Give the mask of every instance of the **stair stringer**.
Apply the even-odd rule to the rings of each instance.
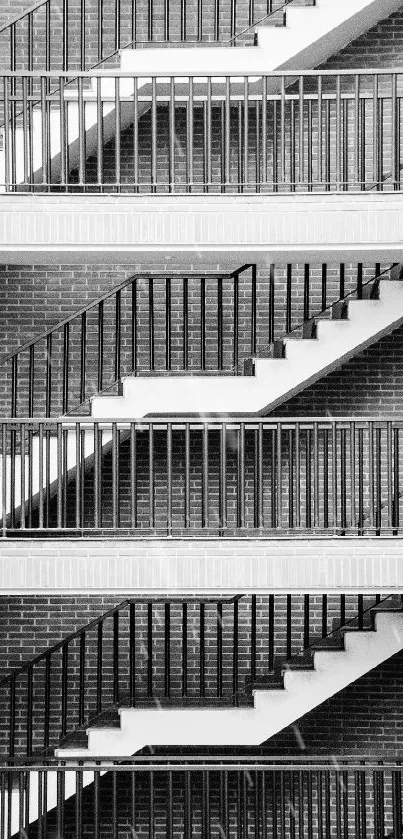
[[[313,651],[313,668],[284,669],[284,689],[254,689],[253,694],[254,705],[250,708],[190,709],[157,707],[152,709],[136,708],[119,708],[120,728],[88,728],[88,749],[61,748],[56,750],[56,756],[61,759],[91,760],[97,757],[128,756],[147,746],[224,746],[259,745],[403,649],[403,613],[399,611],[374,613],[374,630],[367,631],[357,630],[344,631],[344,650]]]

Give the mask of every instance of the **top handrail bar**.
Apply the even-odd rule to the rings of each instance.
[[[10,20],[0,28],[0,35],[2,34],[22,20],[26,17],[33,13],[38,9],[49,2],[49,0],[41,0],[31,6],[20,13],[14,18]]]
[[[251,264],[246,264],[230,273],[220,273],[218,272],[206,273],[202,271],[198,272],[179,272],[141,273],[132,275],[121,283],[115,286],[110,290],[101,295],[63,319],[31,340],[20,346],[15,350],[0,360],[0,367],[31,347],[63,327],[66,324],[79,317],[102,302],[112,297],[127,286],[137,280],[162,279],[170,279],[181,278],[185,276],[189,279],[204,276],[209,279],[231,279],[235,274],[239,274],[251,267]]]
[[[214,72],[207,70],[182,71],[178,73],[169,73],[156,69],[141,73],[113,68],[106,70],[91,70],[82,71],[78,70],[66,71],[59,70],[49,71],[30,71],[26,70],[16,71],[5,71],[0,73],[0,78],[47,78],[51,79],[100,78],[145,78],[205,78],[212,77],[221,78],[236,78],[251,77],[259,79],[260,77],[277,78],[358,76],[392,76],[398,74],[403,74],[403,65],[399,67],[385,68],[373,68],[369,69],[357,68],[323,70],[319,69],[307,70],[302,69],[288,70],[278,70],[263,72],[256,70],[250,70],[234,69],[227,73],[220,70]]]
[[[231,756],[221,756],[216,759],[210,757],[205,761],[198,755],[196,763],[192,763],[190,758],[181,756],[176,762],[175,756],[167,756],[164,763],[159,763],[154,754],[150,763],[137,763],[133,757],[121,756],[101,756],[95,755],[90,761],[69,757],[65,763],[62,759],[49,763],[29,763],[25,758],[23,763],[11,762],[0,763],[0,771],[33,771],[38,772],[56,771],[67,772],[80,770],[87,772],[95,771],[99,772],[114,771],[120,772],[135,771],[165,772],[170,771],[230,771],[234,768],[238,771],[250,771],[252,763],[253,770],[262,771],[313,771],[344,772],[348,771],[365,772],[387,770],[403,770],[402,762],[398,760],[387,762],[383,759],[365,758],[356,757],[350,761],[344,757],[324,759],[312,758],[312,764],[306,756],[299,761],[297,755],[288,761],[286,756],[254,756],[231,759]]]
[[[279,425],[295,425],[312,426],[317,423],[325,425],[354,423],[355,425],[373,423],[403,423],[403,413],[375,417],[345,416],[324,416],[320,417],[300,416],[263,416],[251,414],[238,414],[230,415],[224,414],[182,415],[149,415],[131,418],[74,416],[48,417],[0,417],[0,426],[7,425],[13,426],[29,424],[42,425],[61,425],[74,427],[79,424],[81,428],[114,424],[120,428],[129,427],[133,424],[142,426],[171,424],[177,426],[189,424],[202,426],[206,424],[224,424],[228,427],[234,424],[245,423],[249,425],[270,424],[274,426]]]

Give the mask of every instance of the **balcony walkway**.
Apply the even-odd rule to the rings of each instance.
[[[189,271],[189,253],[204,268],[220,259],[220,268],[232,270],[236,259],[253,262],[263,257],[276,262],[281,254],[283,262],[303,260],[343,261],[373,258],[377,261],[400,262],[403,244],[403,198],[401,193],[365,194],[326,194],[194,196],[176,195],[169,196],[77,195],[3,195],[0,210],[0,258],[4,264],[17,257],[19,263],[41,264],[64,260],[81,263],[90,258],[93,263],[131,263],[140,252],[143,263],[155,262],[156,254],[167,253]]]

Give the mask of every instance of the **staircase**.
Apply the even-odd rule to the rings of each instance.
[[[253,358],[251,366],[254,375],[246,377],[204,377],[199,379],[189,376],[174,378],[159,377],[147,378],[122,378],[121,396],[109,397],[96,396],[91,401],[92,417],[130,418],[156,414],[243,414],[247,405],[249,413],[265,415],[304,389],[344,364],[350,359],[394,330],[403,322],[403,284],[400,280],[382,279],[365,287],[365,299],[346,299],[332,307],[332,319],[317,319],[304,325],[304,341],[290,336],[274,344],[274,358]]]
[[[83,167],[84,160],[99,153],[99,140],[104,145],[115,138],[118,125],[120,132],[130,127],[135,119],[137,125],[151,107],[151,82],[147,74],[153,75],[157,66],[160,83],[172,81],[173,110],[190,104],[188,77],[194,75],[194,94],[205,99],[209,96],[203,71],[208,67],[210,75],[219,79],[236,75],[257,76],[280,70],[303,70],[315,67],[350,41],[399,8],[400,0],[320,0],[313,5],[309,2],[298,3],[293,1],[286,6],[287,27],[262,25],[257,27],[257,46],[232,49],[225,47],[177,47],[173,45],[140,49],[124,48],[119,51],[119,67],[123,74],[136,77],[136,95],[139,101],[133,113],[134,83],[124,75],[116,82],[115,77],[99,79],[90,72],[81,91],[74,74],[50,96],[51,105],[45,117],[40,103],[41,95],[38,85],[38,103],[31,108],[29,138],[24,126],[6,118],[6,130],[9,134],[8,144],[15,152],[14,170],[10,173],[3,149],[0,158],[0,182],[6,185],[11,180],[13,184],[64,184],[70,172]],[[28,143],[30,148],[29,177],[27,173],[28,162],[23,157]],[[280,81],[270,80],[273,91],[280,89]],[[213,101],[221,102],[223,95],[213,94]],[[242,89],[235,101],[242,101]],[[45,165],[42,157],[45,151],[48,158]],[[160,101],[167,95],[161,92]]]
[[[144,708],[119,708],[119,727],[91,727],[87,730],[88,748],[58,748],[55,755],[61,759],[75,758],[88,760],[100,756],[131,755],[150,744],[162,746],[223,746],[258,745],[288,726],[398,652],[403,648],[403,613],[401,607],[392,608],[387,604],[373,609],[373,626],[371,630],[359,630],[354,627],[342,627],[337,633],[337,638],[326,639],[313,645],[311,655],[294,659],[280,667],[278,684],[268,687],[254,687],[253,692],[253,708],[216,709],[204,708],[190,709],[157,707],[152,709]]]

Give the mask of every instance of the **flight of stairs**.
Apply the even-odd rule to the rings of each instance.
[[[182,75],[183,79],[174,78],[174,87],[177,104],[184,106],[188,93],[184,93],[189,75],[195,75],[195,93],[200,96],[206,95],[205,79],[201,75],[207,66],[210,73],[218,78],[243,73],[248,76],[261,75],[280,70],[301,70],[314,68],[355,38],[400,7],[400,0],[336,0],[316,0],[313,6],[311,0],[297,0],[286,7],[286,27],[270,26],[263,23],[257,27],[256,46],[231,49],[225,46],[176,47],[172,45],[138,49],[124,48],[118,55],[118,69],[138,77],[138,91],[144,99],[138,106],[138,120],[149,110],[150,80],[146,76],[158,67],[160,80]],[[115,104],[115,78],[103,79],[101,83],[95,77],[82,93],[85,109],[85,146],[87,158],[96,153],[97,147],[99,113],[97,99],[98,92],[102,100],[103,128],[103,144],[113,139],[116,127]],[[65,88],[63,93],[67,109],[65,119],[68,126],[68,151],[69,167],[72,171],[78,166],[80,150],[79,133],[80,122],[77,86],[72,76],[73,84]],[[34,182],[42,182],[42,116],[39,104],[32,111],[30,141]],[[55,100],[48,114],[51,151],[52,181],[57,182],[61,167],[60,110]],[[121,78],[119,84],[119,98],[121,105],[119,120],[122,132],[133,122],[133,81],[129,78]],[[16,152],[16,184],[24,183],[24,134],[22,127],[16,129],[12,139]],[[4,166],[4,152],[0,152],[0,183],[5,183]]]
[[[319,319],[304,326],[304,340],[289,336],[274,344],[274,358],[253,358],[250,376],[205,376],[196,378],[191,376],[170,377],[160,376],[123,378],[121,384],[121,396],[95,396],[90,403],[93,418],[136,418],[157,414],[175,415],[242,414],[247,410],[250,414],[266,414],[305,388],[344,364],[350,359],[394,330],[403,322],[403,284],[402,280],[382,279],[364,288],[365,299],[348,299],[332,306],[332,319]]]
[[[119,707],[119,725],[102,725],[102,721],[87,730],[87,746],[65,746],[56,750],[57,757],[64,759],[72,758],[89,760],[98,756],[106,757],[131,755],[147,746],[222,746],[259,745],[403,649],[403,613],[400,602],[395,598],[372,608],[372,628],[359,629],[355,623],[343,627],[335,634],[315,643],[310,650],[282,665],[275,677],[269,677],[266,684],[253,687],[253,707],[194,708],[164,707],[157,703],[152,707]]]

